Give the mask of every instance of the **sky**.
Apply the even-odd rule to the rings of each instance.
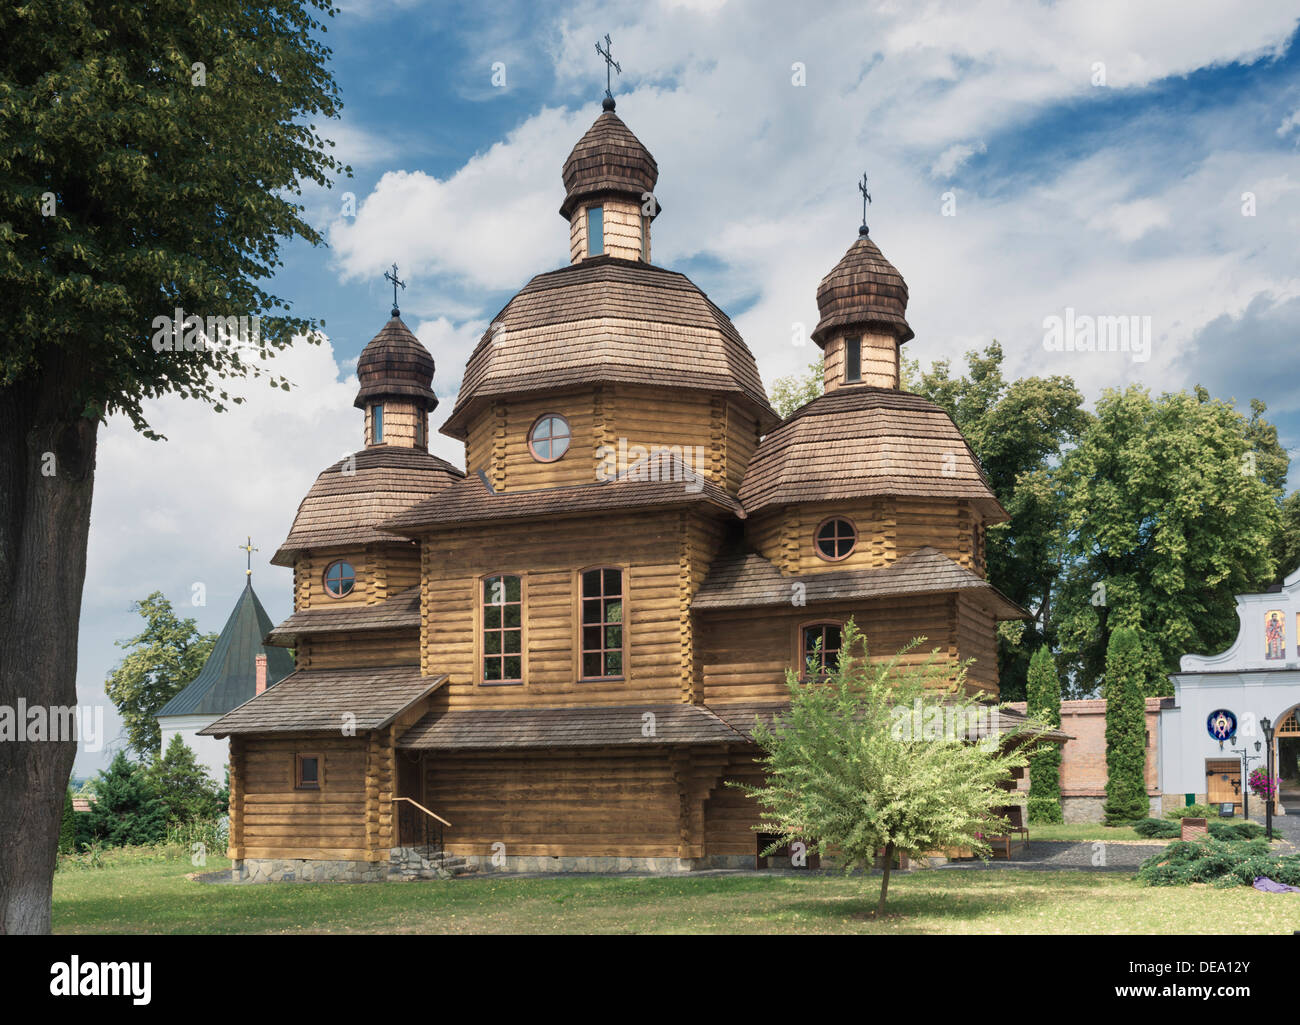
[[[245,583],[244,537],[253,536],[253,586],[275,622],[291,614],[291,571],[268,564],[317,472],[363,443],[354,366],[362,347],[386,323],[393,294],[382,273],[398,263],[402,315],[436,360],[437,423],[451,412],[468,354],[497,311],[534,275],[568,263],[561,164],[600,111],[606,69],[593,44],[612,36],[618,114],[658,160],[661,215],[654,221],[653,262],[686,274],[729,314],[757,358],[765,383],[804,368],[818,353],[805,338],[817,321],[816,286],[855,240],[863,209],[856,182],[869,175],[871,237],[909,283],[912,339],[903,352],[925,365],[1000,341],[1008,377],[1069,374],[1093,404],[1105,389],[1140,384],[1156,392],[1203,386],[1244,409],[1261,397],[1293,458],[1291,488],[1300,485],[1300,254],[1300,22],[1294,1],[1250,4],[1097,0],[796,4],[723,0],[551,3],[342,0],[326,35],[344,104],[341,119],[317,126],[353,174],[330,189],[304,188],[302,203],[329,245],[288,244],[271,290],[325,323],[322,344],[302,342],[273,361],[295,386],[285,393],[256,380],[241,387],[248,401],[225,414],[170,396],[145,404],[150,424],[168,439],[149,442],[116,417],[101,432],[79,648],[78,701],[104,707],[106,744],[78,752],[76,775],[98,771],[125,741],[103,682],[142,623],[131,603],[159,590],[204,631],[219,631]],[[1150,349],[1125,352],[1057,351],[1044,341],[1051,318],[1134,317]],[[434,434],[432,451],[463,467],[463,447]]]

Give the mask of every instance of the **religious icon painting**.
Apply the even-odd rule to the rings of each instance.
[[[1285,624],[1284,615],[1281,610],[1270,610],[1265,613],[1265,624],[1266,658],[1271,660],[1284,659],[1286,646],[1285,637]]]
[[[1235,715],[1232,711],[1225,709],[1219,709],[1210,713],[1207,717],[1207,731],[1212,738],[1222,743],[1233,738],[1237,729],[1237,720]]]

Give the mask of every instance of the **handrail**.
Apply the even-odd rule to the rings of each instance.
[[[408,797],[394,797],[392,802],[402,801],[406,801],[430,817],[445,825],[443,826],[452,827],[451,823],[431,811],[413,799]]]

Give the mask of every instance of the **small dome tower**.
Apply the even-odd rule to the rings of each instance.
[[[401,319],[398,308],[394,306],[391,319],[365,347],[358,361],[357,374],[361,386],[354,402],[355,407],[365,410],[365,443],[367,447],[386,445],[427,450],[429,430],[428,417],[439,403],[431,387],[435,366],[434,359]]]

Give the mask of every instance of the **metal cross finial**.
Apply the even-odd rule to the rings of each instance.
[[[857,187],[863,197],[863,213],[862,224],[860,230],[860,234],[865,236],[868,232],[866,220],[867,204],[871,202],[872,198],[868,189],[868,178],[865,171],[860,182]]]
[[[392,311],[392,316],[397,317],[399,313],[397,298],[397,290],[399,286],[404,290],[406,286],[405,282],[400,281],[397,276],[398,266],[394,263],[391,269],[392,273],[385,272],[384,277],[393,283],[394,291],[394,299]]]
[[[246,551],[247,555],[247,564],[246,575],[251,576],[251,554],[256,551],[260,551],[257,547],[252,545],[251,536],[249,536],[245,545],[237,546],[240,550]]]
[[[613,59],[611,54],[612,42],[610,36],[605,34],[605,45],[603,49],[599,41],[595,45],[597,53],[603,57],[607,65],[607,83],[606,98],[612,100],[611,82],[611,69],[621,74],[621,66]]]

